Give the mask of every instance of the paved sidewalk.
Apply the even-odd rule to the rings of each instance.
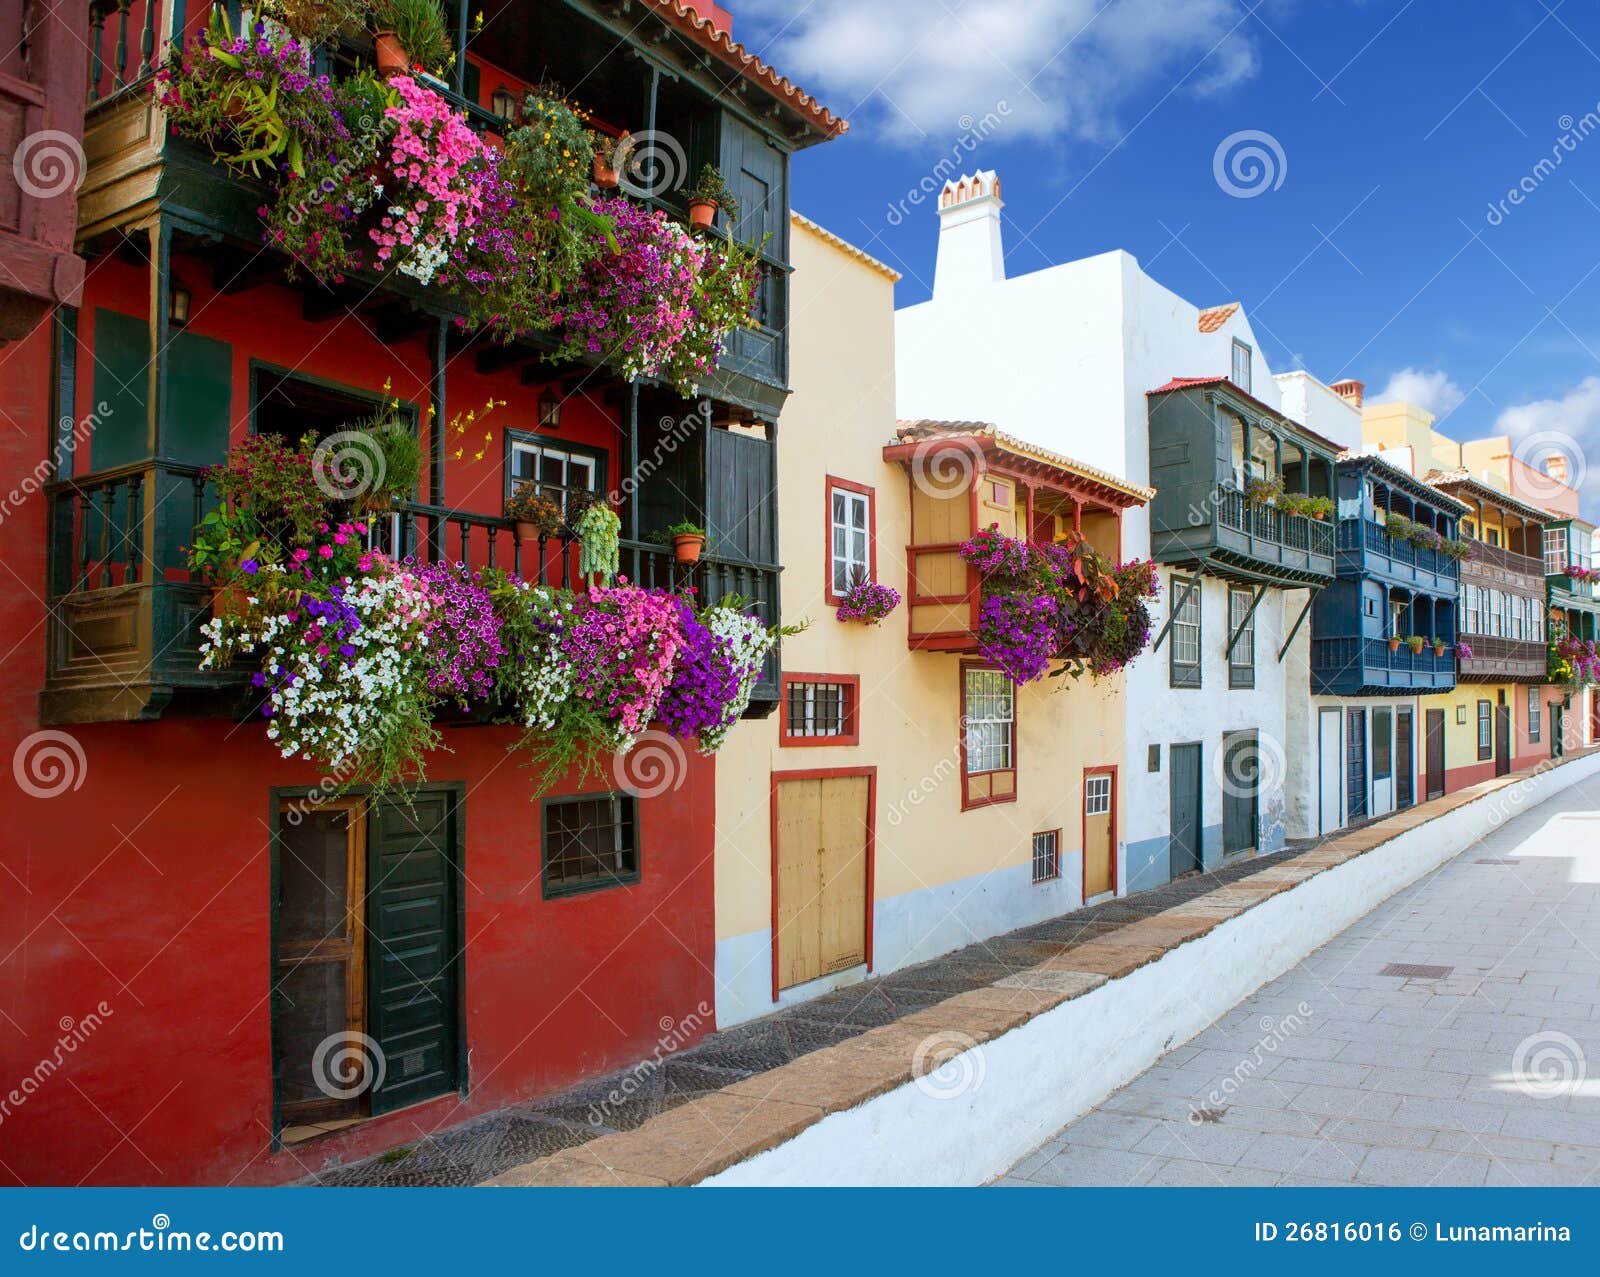
[[[1425,879],[1398,894],[1096,1108],[1054,1135],[997,1182],[1002,1186],[1225,1185],[1600,1185],[1600,784],[1590,780],[1520,815]]]

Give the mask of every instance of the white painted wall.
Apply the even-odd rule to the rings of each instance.
[[[1251,346],[1253,394],[1277,409],[1281,393],[1244,314],[1238,311],[1216,333],[1199,332],[1199,308],[1148,276],[1130,254],[1117,250],[1009,278],[985,280],[967,270],[960,296],[941,296],[896,312],[897,411],[900,418],[975,419],[1142,484],[1149,482],[1147,393],[1176,376],[1227,375],[1234,337]],[[1226,586],[1210,581],[1203,596],[1204,686],[1194,691],[1170,688],[1166,650],[1141,656],[1128,670],[1126,736],[1123,748],[1126,826],[1121,832],[1126,858],[1118,883],[1148,886],[1151,858],[1165,859],[1169,820],[1168,743],[1203,741],[1204,826],[1221,823],[1222,790],[1214,769],[1224,731],[1255,728],[1275,769],[1262,795],[1263,847],[1280,846],[1291,809],[1284,787],[1290,743],[1285,715],[1286,687],[1308,660],[1309,619],[1282,665],[1276,653],[1305,595],[1289,591],[1294,610],[1285,617],[1285,594],[1272,590],[1257,610],[1256,688],[1230,692],[1222,657],[1227,637]],[[1149,557],[1149,513],[1137,508],[1124,515],[1124,557]],[[1161,771],[1147,771],[1148,746],[1162,745]],[[1155,608],[1158,629],[1166,614],[1165,593]]]

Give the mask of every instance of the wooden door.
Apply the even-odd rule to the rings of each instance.
[[[277,836],[276,897],[274,904],[273,1035],[276,1090],[282,1125],[352,1118],[364,1113],[369,1097],[345,1066],[363,1049],[357,1043],[366,1030],[364,885],[365,873],[365,814],[359,801],[340,801],[309,810],[293,805],[283,816]]]
[[[1201,745],[1197,743],[1175,744],[1169,750],[1170,772],[1169,784],[1171,812],[1169,854],[1169,876],[1173,878],[1202,869],[1201,814]]]
[[[1410,807],[1415,801],[1414,713],[1409,707],[1396,710],[1395,765],[1396,804],[1398,808]]]
[[[775,992],[866,962],[871,819],[871,778],[866,774],[833,774],[774,780]]]
[[[1494,775],[1498,777],[1508,774],[1511,769],[1511,706],[1506,702],[1504,690],[1501,690],[1495,709],[1495,742]]]
[[[1114,771],[1110,769],[1085,770],[1084,777],[1083,837],[1084,841],[1083,894],[1086,899],[1115,889],[1115,854]]]
[[[1426,712],[1425,731],[1426,735],[1425,750],[1425,797],[1430,800],[1442,796],[1445,791],[1445,711],[1437,709],[1431,709]]]
[[[1224,734],[1222,747],[1224,752],[1223,835],[1222,852],[1229,854],[1250,850],[1256,846],[1259,820],[1259,758],[1255,731],[1239,731]]]
[[[1319,712],[1319,833],[1327,834],[1342,825],[1341,744],[1341,713],[1336,709],[1324,709]]]
[[[1346,786],[1348,819],[1352,822],[1365,818],[1368,813],[1368,790],[1366,748],[1366,709],[1352,708],[1347,711],[1346,752]]]

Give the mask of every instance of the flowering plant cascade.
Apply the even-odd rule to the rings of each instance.
[[[1549,675],[1552,681],[1580,685],[1592,681],[1600,681],[1600,647],[1595,640],[1586,640],[1563,635],[1550,643]]]
[[[1040,679],[1058,661],[1057,673],[1103,677],[1117,672],[1138,655],[1148,642],[1151,620],[1147,601],[1159,591],[1155,564],[1139,559],[1116,565],[1089,545],[1081,533],[1073,532],[1054,544],[1038,545],[1007,537],[993,524],[961,545],[962,559],[978,568],[983,581],[979,623],[979,652],[1018,685]]]
[[[890,614],[900,603],[901,595],[892,587],[862,578],[855,581],[846,592],[836,612],[837,619],[841,621],[862,621],[869,625],[876,624]]]

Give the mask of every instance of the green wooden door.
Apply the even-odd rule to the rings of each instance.
[[[368,1026],[386,1061],[384,1080],[371,1097],[371,1112],[382,1113],[459,1089],[459,995],[463,963],[457,911],[460,871],[456,816],[459,796],[451,791],[429,791],[412,795],[410,806],[401,801],[378,801],[369,817],[368,906]]]
[[[1254,847],[1257,839],[1259,768],[1255,731],[1243,731],[1225,734],[1224,741],[1223,854],[1238,852]]]
[[[99,422],[90,443],[92,469],[101,470],[148,458],[148,422],[149,330],[145,320],[102,308],[95,310],[93,338],[95,364],[94,395]],[[215,464],[225,459],[228,445],[231,399],[232,349],[228,343],[178,329],[173,331],[168,349],[168,406],[165,435],[167,459],[199,466]]]

